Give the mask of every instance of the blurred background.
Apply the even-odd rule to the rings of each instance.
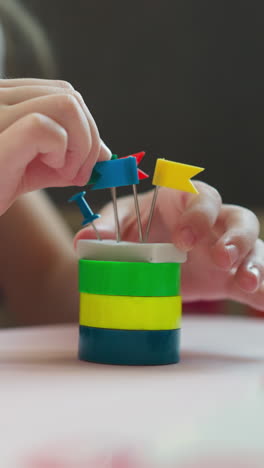
[[[254,210],[263,222],[263,199],[262,176],[264,171],[263,102],[264,65],[263,61],[264,39],[264,4],[262,0],[217,1],[205,0],[136,0],[129,2],[117,0],[0,0],[0,21],[3,26],[7,52],[5,63],[6,77],[26,77],[57,78],[69,81],[83,96],[96,121],[103,139],[113,152],[121,156],[144,150],[148,153],[140,167],[152,176],[156,158],[161,157],[207,168],[200,178],[219,189],[225,202],[244,205]],[[75,232],[80,229],[80,211],[67,203],[68,198],[79,189],[73,188],[48,189],[49,193]],[[89,202],[95,211],[111,198],[109,190],[88,192]],[[218,310],[222,305],[209,305],[194,306],[194,312]],[[140,184],[139,190],[151,189],[151,178]],[[241,305],[231,304],[231,309],[241,312]],[[125,189],[118,189],[118,195],[126,193]]]
[[[264,167],[263,102],[264,67],[263,60],[264,38],[264,2],[259,0],[242,0],[238,2],[201,0],[136,0],[132,2],[100,0],[20,0],[43,26],[48,36],[56,67],[49,65],[50,74],[69,81],[81,92],[99,127],[101,135],[113,152],[121,156],[142,150],[148,152],[141,168],[152,174],[156,157],[162,157],[201,166],[207,169],[200,177],[217,188],[222,193],[224,201],[246,205],[254,209],[261,209],[263,202],[262,176]],[[31,56],[35,40],[23,48],[17,39],[16,50],[20,64],[19,77],[23,69],[23,76],[43,76],[43,69],[37,68]],[[58,204],[65,205],[68,196],[77,189],[54,189],[49,192]],[[98,191],[88,196],[92,203],[104,203],[109,197],[108,191]],[[141,184],[140,190],[150,189],[150,180]]]

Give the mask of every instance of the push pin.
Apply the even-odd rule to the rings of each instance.
[[[68,200],[70,202],[76,202],[84,218],[82,225],[84,226],[88,224],[91,224],[93,228],[94,229],[98,240],[102,240],[98,231],[93,221],[101,217],[99,214],[94,214],[84,197],[86,193],[85,191],[77,193]]]
[[[117,242],[121,242],[121,233],[118,215],[117,204],[116,187],[131,185],[139,183],[137,164],[135,157],[129,157],[122,159],[117,159],[116,155],[113,155],[111,160],[97,162],[92,173],[92,179],[96,180],[91,190],[110,188],[113,200],[114,213],[116,228],[116,236]]]

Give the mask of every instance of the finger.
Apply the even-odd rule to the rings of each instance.
[[[78,93],[72,88],[66,88],[56,87],[48,85],[39,85],[10,87],[0,87],[0,103],[9,106],[13,105],[42,96],[46,96],[51,94],[56,95],[60,95],[64,93],[73,95],[77,98],[79,93]]]
[[[212,248],[212,259],[219,267],[227,270],[234,267],[238,267],[254,246],[259,234],[259,223],[257,217],[248,209],[232,205],[223,205],[217,222],[219,229],[222,233],[218,240]]]
[[[180,195],[176,192],[174,196],[175,204],[174,210],[180,212],[180,215],[175,219],[172,203],[170,208],[171,213],[166,212],[166,216],[170,223],[174,223],[174,231],[172,235],[173,241],[181,250],[189,251],[191,249],[211,232],[219,213],[221,205],[221,198],[218,192],[212,187],[202,182],[196,182],[195,185],[199,191],[198,195],[186,193]]]
[[[14,79],[0,79],[0,87],[8,88],[12,88],[24,86],[47,86],[56,87],[64,89],[74,89],[72,85],[68,82],[63,80],[50,80],[46,79],[26,78],[18,78]]]
[[[105,144],[101,141],[97,127],[94,120],[81,95],[71,87],[64,89],[66,95],[72,95],[79,103],[86,117],[89,124],[91,143],[90,153],[86,155],[86,158],[79,168],[78,173],[75,175],[73,183],[77,185],[83,185],[87,183],[91,170],[91,169],[98,160],[109,160],[111,157],[111,153]],[[21,86],[16,88],[0,88],[0,102],[7,105],[14,105],[39,97],[51,95],[61,95],[62,91],[62,88],[49,86]]]
[[[65,166],[60,172],[61,176],[69,181],[73,180],[83,163],[91,152],[92,147],[90,126],[82,109],[75,97],[66,94],[53,96],[55,95],[41,97],[30,100],[7,108],[2,119],[0,115],[0,132],[11,125],[17,120],[31,113],[40,113],[54,120],[66,130],[68,137],[68,147]],[[91,159],[93,160],[94,156]]]
[[[81,186],[87,184],[88,181],[93,168],[98,159],[101,160],[109,160],[111,157],[111,152],[101,140],[98,129],[95,122],[84,101],[80,93],[77,93],[77,97],[89,123],[89,125],[91,136],[91,143],[92,143],[89,156],[85,159],[78,172],[74,180],[73,179],[74,184]]]
[[[52,186],[61,186],[66,185],[65,180],[59,177],[56,170],[46,165],[41,159],[49,159],[49,165],[55,167],[61,167],[64,163],[67,145],[67,134],[61,126],[44,115],[38,114],[32,114],[22,118],[17,121],[0,135],[0,214],[2,214],[11,204],[17,196],[23,193],[37,189]]]
[[[230,292],[228,293],[229,297],[233,300],[241,303],[246,304],[253,308],[263,312],[263,318],[264,316],[264,282],[262,281],[259,288],[255,291],[246,291],[241,288],[234,279],[230,281]]]
[[[264,280],[264,245],[262,240],[258,239],[255,244],[254,248],[252,249],[238,268],[234,279],[242,290],[253,293],[257,291]]]
[[[100,144],[100,148],[98,157],[98,161],[102,161],[111,159],[112,155],[112,154],[110,150],[105,143],[101,140]]]
[[[82,186],[87,184],[89,180],[91,172],[91,160],[90,158],[86,160],[86,161],[82,166],[79,171],[77,175],[73,181],[74,185]],[[111,158],[111,152],[109,149],[101,139],[101,142],[98,157],[93,159],[93,163],[92,168],[97,161],[110,160]]]

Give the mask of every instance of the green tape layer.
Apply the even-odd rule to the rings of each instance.
[[[81,259],[79,262],[79,291],[84,293],[119,296],[144,296],[148,297],[171,296],[176,296],[180,295],[180,263],[154,263],[98,261]]]

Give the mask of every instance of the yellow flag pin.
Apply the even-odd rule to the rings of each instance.
[[[176,162],[163,159],[157,159],[152,183],[157,186],[161,186],[197,194],[198,192],[193,184],[190,179],[204,170],[204,168],[199,167]]]
[[[165,187],[182,191],[198,194],[197,190],[193,184],[190,179],[204,170],[204,168],[199,167],[176,162],[163,159],[157,159],[152,183],[156,186],[154,192],[151,206],[144,241],[147,242],[153,217],[159,187]]]

